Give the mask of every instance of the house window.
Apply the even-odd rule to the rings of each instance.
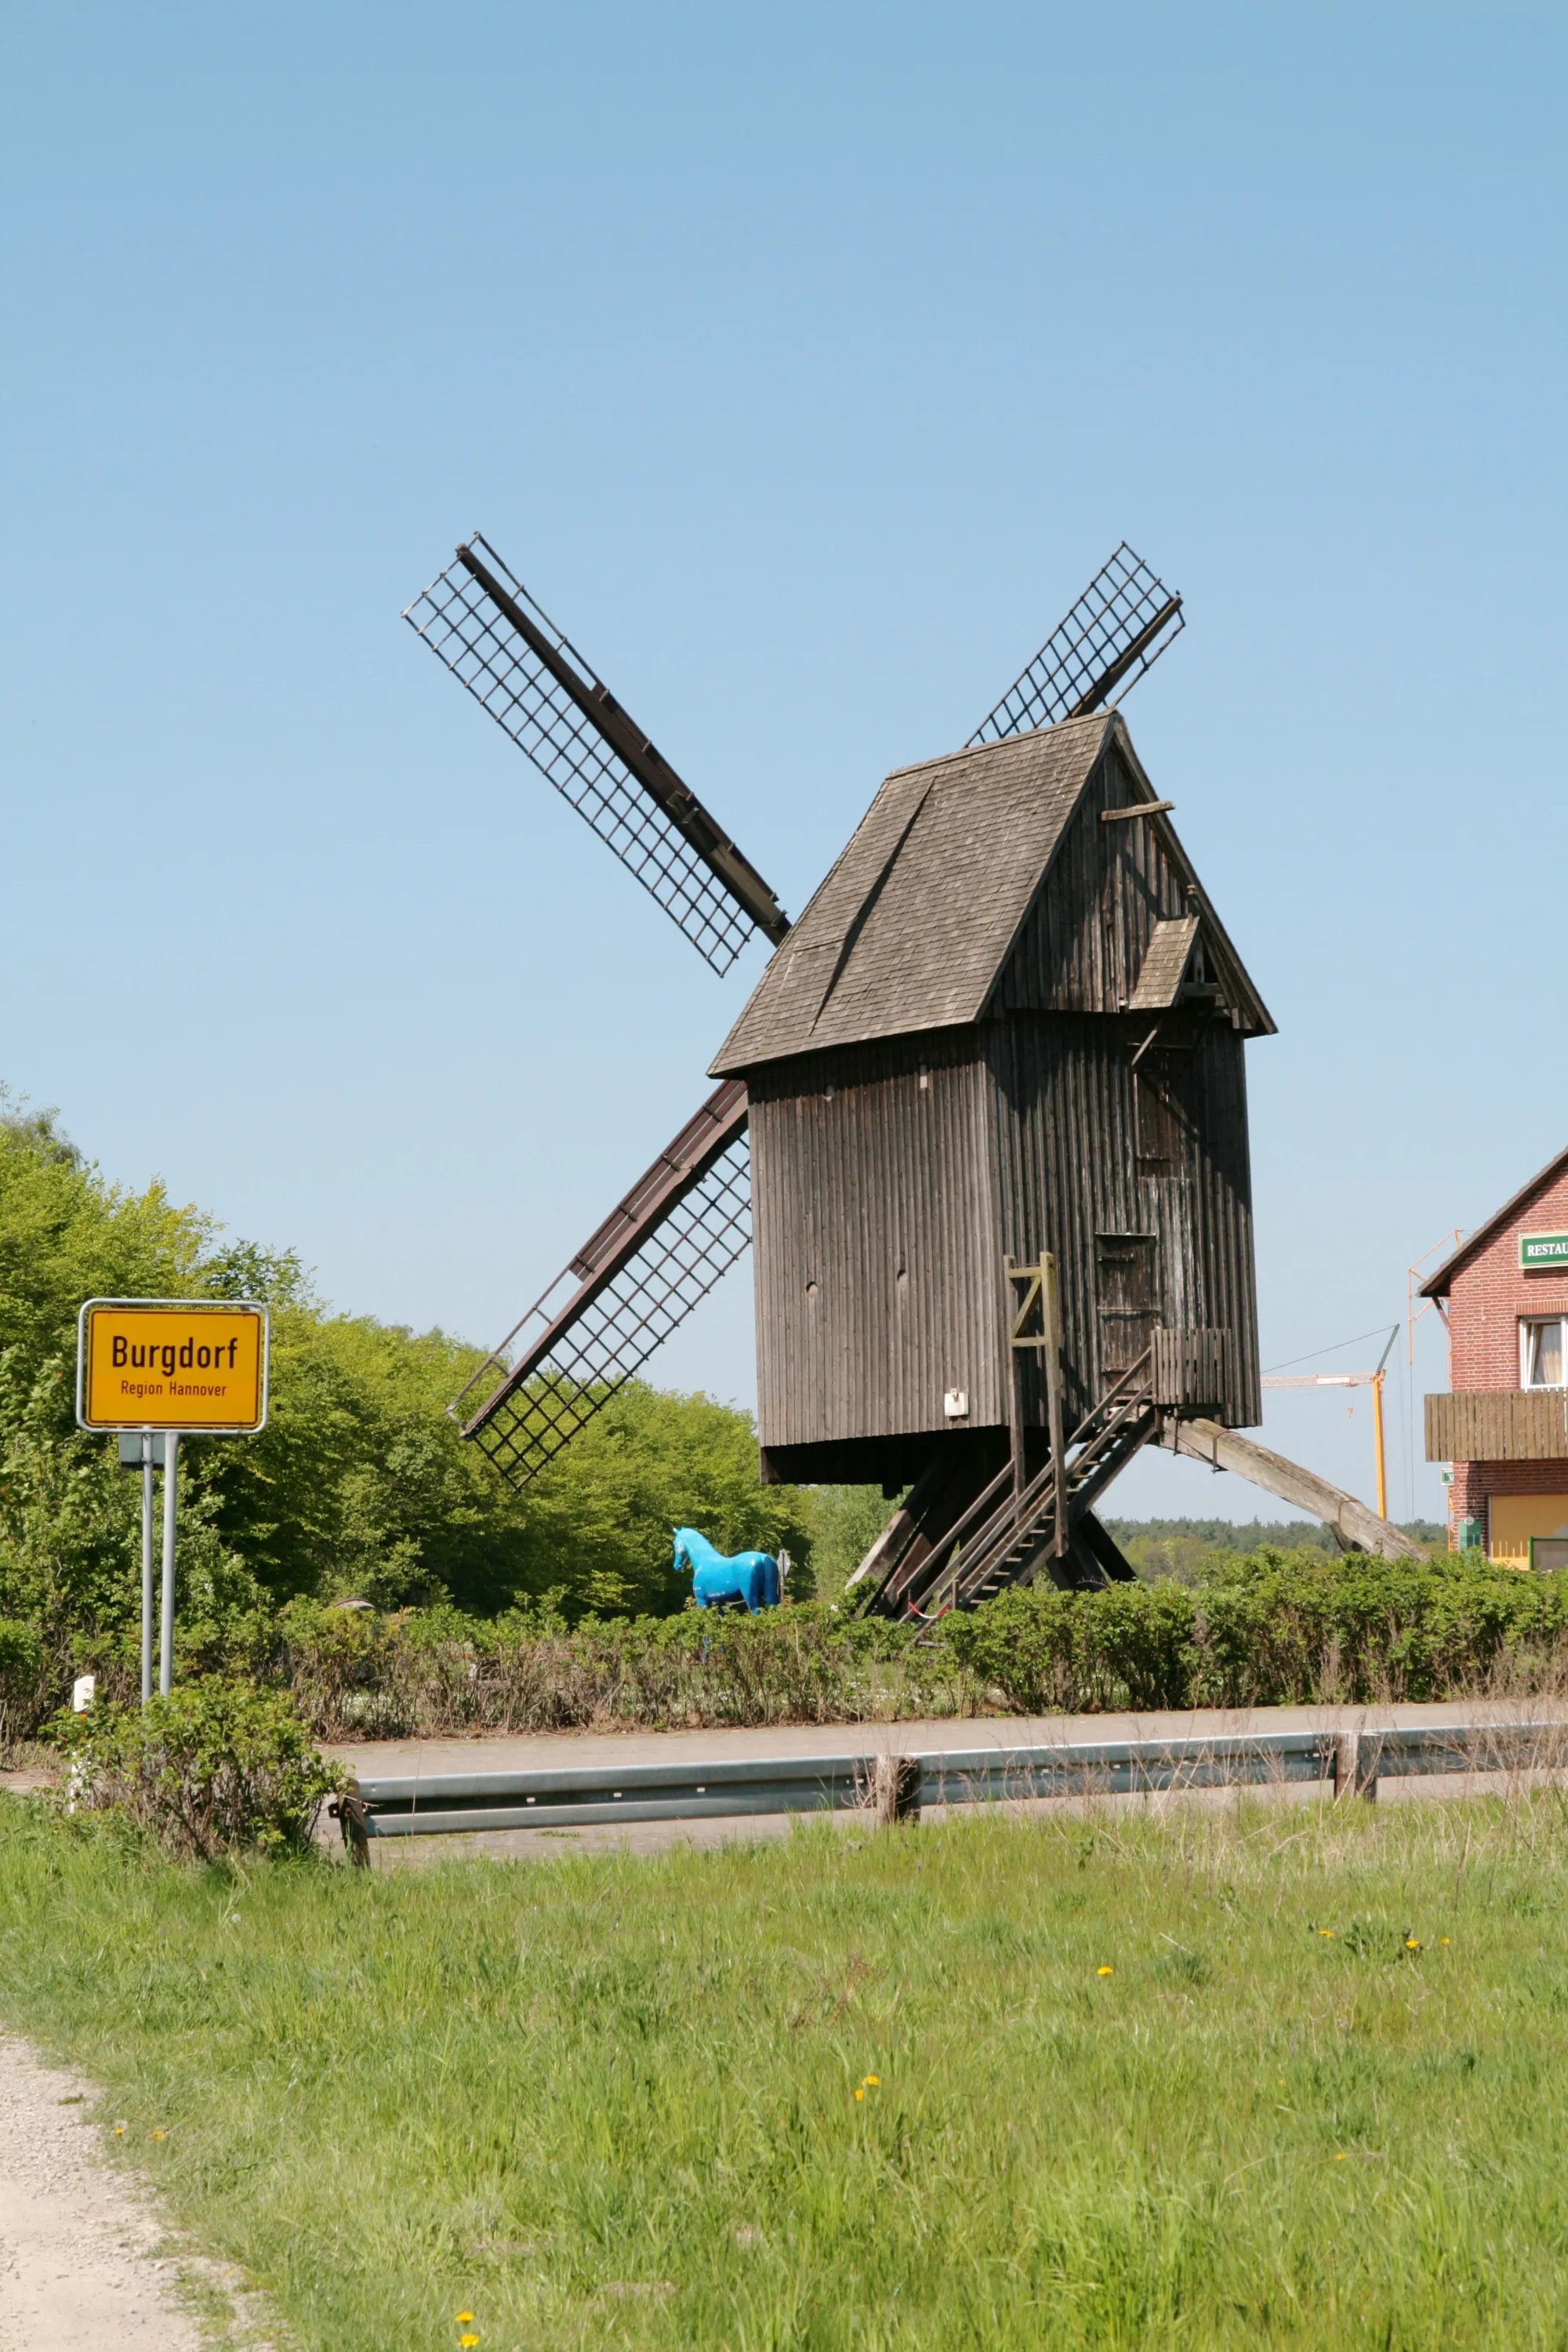
[[[1526,1389],[1564,1387],[1564,1322],[1563,1318],[1524,1319],[1521,1324],[1521,1383]]]

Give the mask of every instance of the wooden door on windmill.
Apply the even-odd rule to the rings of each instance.
[[[1194,1126],[1194,1104],[1195,1055],[1179,1049],[1152,1047],[1138,1063],[1134,1074],[1138,1171],[1142,1177],[1173,1177],[1186,1173],[1192,1165]]]
[[[1107,1389],[1139,1361],[1152,1347],[1156,1318],[1156,1239],[1152,1234],[1131,1234],[1096,1235],[1096,1299],[1100,1333],[1101,1387]]]

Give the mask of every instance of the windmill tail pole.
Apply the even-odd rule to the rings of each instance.
[[[1231,1472],[1328,1524],[1345,1548],[1364,1549],[1389,1559],[1426,1559],[1426,1549],[1391,1522],[1315,1474],[1210,1420],[1166,1418],[1162,1440],[1173,1451]]]

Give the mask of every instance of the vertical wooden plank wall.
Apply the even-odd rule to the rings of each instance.
[[[943,1392],[960,1387],[969,1397],[969,1428],[1002,1423],[1006,1416],[987,1087],[971,1029],[838,1050],[763,1067],[751,1076],[760,1435],[764,1449],[873,1435],[948,1431]]]
[[[1220,1328],[1232,1335],[1225,1417],[1231,1426],[1253,1425],[1261,1419],[1242,1039],[1227,1024],[1207,1020],[1197,1032],[1188,1102],[1194,1117],[1184,1164],[1173,1174],[1145,1174],[1140,1165],[1131,1064],[1136,1022],[1023,1013],[985,1025],[994,1117],[1000,1246],[1021,1260],[1055,1249],[1060,1271],[1068,1411],[1081,1416],[1106,1385],[1096,1287],[1097,1236],[1149,1233],[1156,1237],[1156,1297],[1161,1322],[1174,1328]],[[1031,1421],[1044,1411],[1036,1383],[1029,1390]]]

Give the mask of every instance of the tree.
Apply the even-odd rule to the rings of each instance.
[[[798,1488],[760,1485],[754,1426],[748,1415],[700,1393],[682,1397],[634,1382],[620,1391],[537,1480],[523,1522],[528,1588],[538,1592],[563,1584],[568,1597],[602,1613],[664,1613],[681,1606],[690,1583],[673,1572],[672,1535],[677,1525],[697,1525],[722,1551],[787,1549],[805,1570],[812,1540],[805,1498]]]
[[[750,1417],[703,1395],[676,1396],[630,1383],[521,1496],[511,1491],[476,1446],[464,1444],[446,1409],[483,1357],[458,1339],[331,1312],[316,1297],[297,1254],[226,1238],[210,1215],[174,1205],[157,1182],[139,1193],[112,1184],[68,1142],[52,1112],[28,1115],[12,1106],[0,1114],[0,1613],[47,1627],[53,1642],[132,1629],[140,1610],[138,1481],[119,1472],[115,1442],[78,1431],[71,1403],[77,1309],[88,1296],[263,1297],[273,1309],[269,1423],[256,1438],[202,1437],[182,1445],[182,1608],[250,1619],[297,1596],[366,1599],[383,1607],[446,1601],[484,1614],[552,1592],[567,1616],[678,1609],[689,1590],[670,1567],[673,1527],[693,1523],[726,1550],[788,1548],[806,1577],[813,1532],[809,1499],[797,1489],[761,1486]]]

